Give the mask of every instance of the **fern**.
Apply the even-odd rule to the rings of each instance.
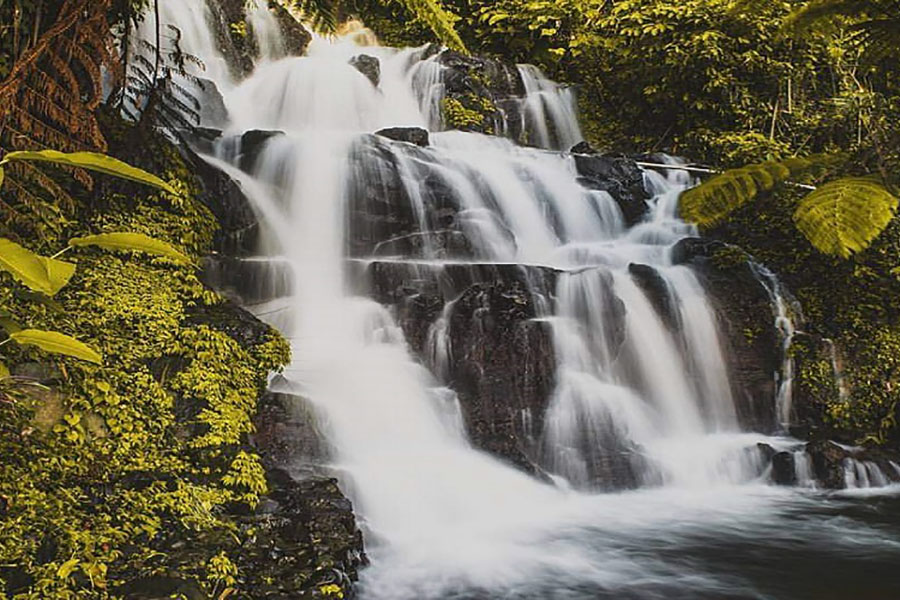
[[[768,161],[726,171],[712,178],[708,181],[683,193],[680,200],[680,211],[683,218],[702,226],[713,226],[723,221],[732,213],[754,199],[761,193],[770,190],[791,178],[796,178],[813,171],[825,169],[840,157],[832,155],[816,155],[804,158],[792,158],[781,161]]]
[[[340,24],[340,18],[339,3],[335,0],[295,0],[294,5],[304,18],[308,20],[315,29],[325,34],[335,34]]]
[[[107,145],[94,113],[103,99],[103,66],[108,67],[107,73],[115,75],[117,57],[111,45],[110,28],[107,16],[113,0],[66,0],[56,12],[56,18],[17,59],[5,80],[0,83],[0,153],[28,149],[52,148],[63,151],[106,151]],[[44,168],[29,164],[14,167],[7,172],[0,212],[6,225],[13,225],[24,235],[44,238],[58,234],[61,226],[60,212],[70,210],[74,204],[68,189],[58,185]],[[93,182],[86,170],[74,169],[74,178],[89,189]]]
[[[887,226],[893,217],[898,205],[898,199],[887,190],[876,177],[851,177],[837,180],[823,185],[805,197],[799,205],[793,216],[796,227],[822,253],[848,258],[853,254],[865,250]]]

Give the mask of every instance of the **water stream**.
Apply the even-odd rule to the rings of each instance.
[[[294,358],[276,388],[305,398],[314,406],[331,449],[331,469],[339,476],[359,515],[372,565],[362,573],[361,594],[367,600],[527,598],[889,598],[900,586],[900,529],[897,500],[883,487],[875,498],[821,494],[811,487],[783,488],[770,485],[758,442],[791,451],[799,444],[741,428],[715,309],[700,279],[689,267],[672,264],[671,246],[696,232],[676,217],[678,193],[693,183],[682,171],[645,172],[649,213],[631,228],[610,195],[579,184],[573,156],[555,151],[580,140],[572,95],[524,66],[526,118],[538,148],[525,148],[503,138],[443,130],[436,108],[443,93],[440,66],[420,49],[364,48],[381,62],[381,81],[377,88],[347,61],[363,51],[350,40],[314,39],[306,57],[264,60],[249,79],[224,87],[231,120],[226,139],[252,129],[282,130],[261,149],[249,175],[227,164],[237,156],[233,142],[223,145],[216,160],[242,182],[264,225],[264,248],[258,260],[280,275],[267,299],[250,307],[281,330],[291,343]],[[393,309],[375,301],[362,274],[382,261],[411,281],[455,276],[480,282],[487,266],[514,267],[537,307],[535,318],[550,325],[556,366],[555,386],[531,457],[546,477],[534,477],[474,447],[467,438],[459,403],[447,383],[448,364],[454,357],[448,334],[457,298],[449,296],[429,328],[423,355],[415,353]],[[411,253],[390,234],[363,244],[382,225],[366,218],[400,200],[418,244]],[[412,126],[431,129],[430,145],[423,147],[371,135],[383,127]],[[846,465],[847,487],[866,487],[880,475],[863,463]],[[663,284],[665,312],[632,272],[638,264]],[[464,252],[444,243],[446,238],[465,239]],[[452,232],[445,222],[452,208]]]

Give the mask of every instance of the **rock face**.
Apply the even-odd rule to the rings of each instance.
[[[378,58],[363,54],[361,54],[350,59],[349,64],[355,68],[367,78],[371,82],[374,87],[378,87],[380,82],[381,70],[380,62]]]
[[[523,83],[517,71],[512,67],[499,61],[466,55],[446,49],[437,60],[444,66],[445,99],[477,118],[448,123],[451,127],[490,134],[501,134],[518,141],[523,137],[520,101],[525,92]]]
[[[510,265],[449,265],[431,267],[399,262],[375,262],[367,267],[372,296],[380,302],[394,307],[398,321],[412,350],[430,365],[458,395],[467,431],[473,444],[531,473],[537,473],[535,461],[545,413],[553,387],[556,362],[551,328],[548,323],[536,320],[540,313],[538,305],[554,289],[557,273],[551,269]]]
[[[773,311],[769,295],[750,267],[747,257],[737,249],[695,238],[685,238],[673,248],[673,261],[677,264],[688,264],[693,267],[713,299],[730,360],[729,367],[739,419],[744,428],[765,432],[772,432],[776,425],[774,400],[776,390],[775,375],[781,367],[781,345],[779,333],[775,328]]]
[[[397,141],[410,143],[422,147],[427,147],[429,144],[429,134],[425,129],[414,127],[394,127],[380,130],[375,134],[383,137]]]
[[[633,160],[625,158],[582,154],[573,154],[580,182],[587,188],[609,193],[618,204],[629,227],[640,221],[648,211],[647,201],[650,197],[644,186],[643,173]]]

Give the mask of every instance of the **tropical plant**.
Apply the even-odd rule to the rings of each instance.
[[[794,10],[785,20],[785,29],[793,34],[805,35],[825,27],[845,26],[862,48],[861,62],[870,66],[883,61],[900,58],[900,0],[814,0]],[[887,62],[884,66],[896,68],[896,62]]]
[[[799,201],[793,215],[793,220],[798,229],[815,248],[826,254],[848,258],[853,254],[865,250],[888,225],[896,212],[898,199],[878,176],[844,177],[819,186]],[[764,162],[726,171],[704,183],[683,193],[680,206],[681,215],[686,219],[702,226],[713,226],[724,221],[735,211],[765,192],[773,190],[777,186],[815,170],[821,171],[838,159],[831,155]]]
[[[457,16],[445,9],[441,0],[378,0],[382,4],[395,4],[404,8],[416,19],[428,27],[440,42],[455,50],[466,51],[465,45],[455,29],[455,24],[458,20]],[[334,34],[342,22],[352,15],[357,9],[354,1],[328,0],[293,0],[294,6],[319,30],[327,34]]]
[[[0,238],[0,268],[33,292],[52,297],[68,283],[76,271],[75,264],[59,260],[59,256],[74,248],[93,246],[108,250],[144,252],[186,262],[186,257],[168,244],[139,233],[115,232],[72,238],[64,249],[52,257],[41,256],[8,239]],[[178,193],[169,184],[152,174],[105,155],[88,152],[66,153],[44,149],[44,151],[20,151],[6,154],[0,162],[0,185],[3,181],[4,165],[19,162],[46,162],[104,173],[151,186],[172,193]],[[21,345],[34,346],[51,353],[64,355],[99,364],[102,360],[100,354],[80,341],[58,332],[23,328],[5,316],[1,324],[8,336],[0,345],[15,342]],[[8,376],[9,370],[0,362],[0,380]]]

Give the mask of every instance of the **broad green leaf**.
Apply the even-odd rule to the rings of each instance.
[[[67,283],[74,273],[75,269],[74,264],[38,255],[8,239],[0,238],[0,268],[10,273],[18,280],[32,290],[53,296]]]
[[[851,177],[834,181],[819,187],[802,200],[793,217],[795,224],[804,236],[821,252],[846,258],[867,248],[891,221],[898,206],[898,200],[874,177]]]
[[[56,332],[30,329],[10,334],[10,339],[22,345],[31,345],[51,353],[69,356],[97,364],[103,363],[101,355],[85,344],[69,336]]]
[[[17,160],[48,162],[91,170],[111,175],[152,186],[177,195],[177,191],[169,184],[155,175],[114,158],[100,153],[86,152],[65,153],[52,150],[43,150],[41,151],[25,151],[11,152],[5,155],[0,165]]]
[[[69,241],[70,246],[82,247],[87,246],[96,246],[104,249],[116,251],[139,251],[187,262],[188,258],[166,242],[160,241],[140,233],[118,232],[75,238]]]
[[[7,366],[2,362],[0,362],[0,380],[8,378],[11,375],[9,370]]]
[[[72,558],[61,565],[57,571],[57,575],[60,579],[64,579],[68,578],[71,573],[76,569],[80,561],[76,558]]]

